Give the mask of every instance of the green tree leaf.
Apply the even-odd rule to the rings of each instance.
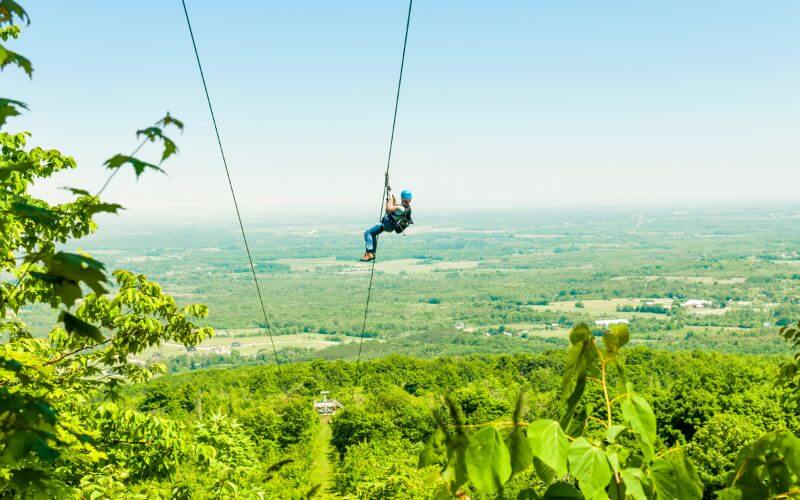
[[[21,69],[30,77],[32,77],[33,69],[31,61],[22,55],[7,49],[2,45],[0,45],[0,70],[4,70],[6,66],[15,65]]]
[[[622,395],[621,404],[621,410],[625,421],[630,426],[640,439],[642,445],[641,447],[646,459],[651,460],[653,455],[656,437],[656,418],[650,405],[643,396],[630,392]]]
[[[578,479],[581,492],[588,498],[593,498],[596,493],[604,491],[612,477],[612,473],[610,465],[603,450],[594,446],[581,436],[570,444],[569,451],[569,464],[571,474]]]
[[[624,425],[612,425],[607,429],[606,434],[606,440],[610,443],[614,443],[619,435],[627,429]]]
[[[163,134],[161,128],[157,127],[148,127],[148,128],[137,131],[137,137],[144,135],[150,143],[160,139],[163,145],[163,150],[161,160],[162,162],[172,155],[177,153],[178,149],[177,146],[173,140]]]
[[[583,500],[584,496],[572,484],[564,482],[558,482],[549,486],[543,497],[544,500]]]
[[[31,23],[28,15],[21,5],[12,0],[0,0],[0,25],[13,23],[15,17],[27,24]]]
[[[512,472],[509,451],[496,428],[492,427],[486,427],[472,435],[464,456],[467,474],[469,478],[477,489],[485,493],[492,493],[501,489],[511,476]]]
[[[52,229],[56,227],[58,222],[58,216],[51,210],[20,201],[16,201],[11,204],[10,212],[16,215]]]
[[[118,154],[107,160],[104,164],[108,169],[112,170],[117,169],[126,164],[130,164],[134,170],[137,178],[148,169],[154,170],[160,172],[165,173],[160,167],[151,163],[145,162],[131,156]]]
[[[682,449],[673,449],[652,463],[650,474],[657,499],[663,500],[672,499],[684,499],[689,500],[702,498],[703,488],[694,466],[690,462]]]
[[[532,455],[538,458],[549,467],[554,470],[557,475],[561,476],[566,475],[569,451],[569,443],[565,434],[559,423],[553,420],[539,419],[530,424],[527,429],[527,435]]]
[[[156,124],[165,127],[172,125],[182,131],[184,128],[184,123],[180,120],[171,115],[168,111],[164,117]]]
[[[516,499],[519,500],[540,500],[541,498],[536,491],[532,488],[525,488],[518,493]]]
[[[533,461],[533,454],[529,442],[524,433],[521,427],[515,427],[505,440],[510,455],[511,461],[512,472],[515,473],[521,472],[530,467]]]
[[[8,118],[21,115],[20,110],[23,109],[27,110],[28,108],[26,104],[20,101],[4,98],[0,98],[0,129],[5,125]]]
[[[626,496],[634,497],[634,500],[647,500],[647,496],[642,485],[643,474],[641,469],[627,468],[622,471],[620,475],[626,489]]]
[[[569,334],[569,340],[571,345],[574,345],[582,343],[587,340],[592,340],[592,332],[589,328],[585,323],[580,323],[571,330]]]
[[[444,432],[441,428],[437,428],[426,444],[425,448],[420,452],[418,466],[420,468],[436,464],[440,459],[446,450],[446,436]]]
[[[556,478],[556,472],[550,467],[543,462],[537,457],[533,457],[533,463],[536,474],[540,481],[546,485],[548,485],[554,482]]]
[[[587,378],[587,374],[585,371],[578,375],[573,389],[567,401],[567,410],[560,422],[562,428],[566,430],[568,429],[573,418],[576,409],[585,391]],[[582,428],[581,430],[578,434],[582,433]]]
[[[66,311],[61,311],[58,320],[63,323],[66,331],[74,335],[88,338],[96,342],[99,342],[103,340],[103,336],[99,329],[93,325],[77,317]]]
[[[739,453],[728,481],[729,489],[734,488],[739,490],[743,498],[768,498],[783,494],[792,489],[797,489],[800,478],[800,440],[788,430],[782,429],[765,434],[744,447]]]
[[[620,348],[629,342],[630,338],[627,324],[612,324],[603,336],[603,341],[607,351],[611,354],[615,354]]]

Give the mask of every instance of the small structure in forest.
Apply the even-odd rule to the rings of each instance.
[[[342,404],[335,399],[328,399],[329,391],[321,391],[321,400],[314,402],[314,408],[320,415],[325,416],[329,416],[334,414],[340,409],[345,408]]]

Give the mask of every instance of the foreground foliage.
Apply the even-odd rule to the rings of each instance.
[[[122,206],[105,202],[85,189],[66,188],[76,197],[68,203],[51,204],[30,194],[32,184],[76,167],[75,161],[59,151],[28,146],[29,134],[0,132],[0,273],[4,278],[0,285],[0,466],[0,496],[31,496],[128,497],[132,494],[168,497],[187,497],[195,490],[217,494],[237,492],[244,483],[250,488],[266,484],[269,472],[259,465],[262,457],[253,444],[240,440],[238,423],[222,414],[201,415],[191,424],[120,406],[121,389],[125,384],[142,382],[166,370],[162,364],[138,362],[135,356],[168,340],[192,347],[214,332],[194,323],[209,312],[203,304],[180,305],[147,277],[120,269],[108,275],[104,265],[87,254],[64,251],[64,245],[96,231],[95,215],[118,212]],[[173,141],[163,134],[166,126],[182,128],[182,122],[167,114],[165,118],[136,133],[146,141],[164,146],[157,165],[131,155],[115,155],[105,163],[112,172],[106,185],[122,166],[133,167],[137,177],[146,170],[161,171],[161,163],[178,151]],[[29,22],[26,12],[12,0],[1,0],[0,5],[0,39],[4,42],[21,35],[20,22]],[[50,307],[55,325],[46,338],[34,338],[17,313],[36,305]],[[0,69],[16,66],[32,76],[32,65],[27,59],[0,44]],[[0,127],[27,107],[22,102],[0,98]],[[193,471],[206,471],[200,480]]]
[[[521,490],[518,498],[589,498],[680,499],[703,498],[703,486],[695,466],[682,446],[667,447],[658,436],[656,415],[647,399],[637,393],[627,376],[619,352],[629,340],[627,325],[614,325],[602,335],[603,348],[599,347],[590,329],[583,324],[570,331],[570,345],[563,373],[561,393],[566,399],[566,411],[560,420],[539,419],[529,423],[520,420],[522,400],[518,401],[512,422],[478,425],[476,431],[464,422],[459,406],[448,398],[450,421],[440,420],[439,427],[420,456],[420,467],[440,464],[438,497],[458,494],[466,484],[485,494],[499,493],[512,476],[533,467],[540,487]],[[726,480],[726,487],[717,494],[722,498],[779,498],[797,495],[800,482],[800,442],[789,430],[780,429],[757,438],[741,449]],[[579,405],[589,384],[599,386],[603,404],[597,408],[590,404]]]

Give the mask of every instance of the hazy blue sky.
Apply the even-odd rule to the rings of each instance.
[[[796,1],[501,1],[415,1],[392,171],[395,188],[411,187],[419,210],[466,205],[481,207],[600,205],[612,203],[657,204],[671,201],[796,199],[800,174],[800,6]],[[407,5],[405,1],[188,1],[237,190],[248,214],[308,209],[377,212]],[[53,183],[94,187],[102,184],[101,162],[112,153],[129,151],[136,143],[133,133],[168,110],[186,122],[186,132],[176,138],[182,154],[166,165],[169,176],[147,175],[137,183],[131,173],[120,174],[106,194],[138,215],[163,211],[184,214],[227,213],[231,206],[179,0],[40,2],[25,2],[33,21],[21,40],[10,45],[34,60],[33,82],[8,69],[2,76],[2,95],[27,101],[32,111],[9,128],[32,130],[34,143],[63,149],[79,159],[82,173]]]

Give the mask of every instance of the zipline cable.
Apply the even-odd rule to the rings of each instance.
[[[250,267],[264,319],[265,324],[272,348],[276,363],[276,365],[281,365],[279,360],[263,298],[245,231],[230,173],[220,135],[204,73],[185,0],[181,0],[185,17],[202,83],[218,145],[219,150],[224,167],[234,206]]]
[[[392,154],[398,111],[399,101],[405,60],[413,0],[409,0],[405,31],[401,61],[396,91],[396,96],[391,131],[388,148],[388,152],[384,180],[383,193],[381,197],[381,204],[379,214],[379,223],[383,217],[385,199],[388,193],[389,181],[389,171],[391,163]],[[363,320],[355,373],[358,380],[364,337],[366,333],[366,326],[373,282],[377,253],[372,260],[370,275]]]

